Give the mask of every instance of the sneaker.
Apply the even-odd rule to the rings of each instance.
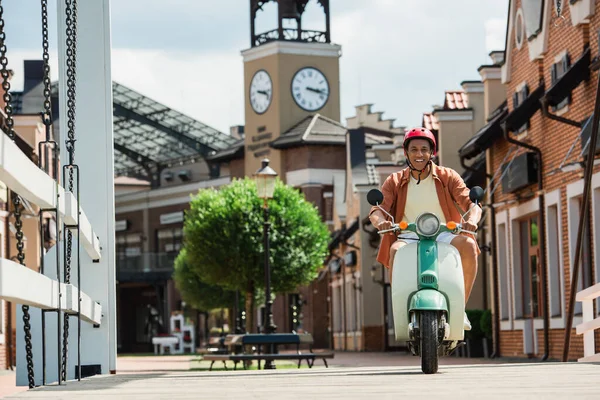
[[[464,330],[466,331],[470,331],[472,327],[471,328],[471,324],[467,316],[466,312],[465,311],[464,318]]]

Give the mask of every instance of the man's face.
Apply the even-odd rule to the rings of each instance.
[[[432,154],[431,144],[428,140],[424,139],[414,139],[409,142],[409,144],[406,155],[415,169],[422,170],[427,164],[431,158]]]

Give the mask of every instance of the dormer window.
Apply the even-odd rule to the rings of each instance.
[[[529,95],[529,88],[527,84],[525,84],[513,94],[512,101],[513,99],[513,109],[516,109]],[[529,128],[529,119],[523,126],[518,129],[515,133],[519,134],[525,131]]]
[[[551,69],[551,85],[554,85],[568,70],[570,66],[570,59],[568,53],[566,53],[561,56],[557,57],[554,64],[552,64]],[[557,105],[552,107],[552,111],[556,111],[562,109],[566,106],[571,102],[571,95],[570,93]]]
[[[543,12],[544,0],[522,0],[522,6],[527,37],[528,40],[532,40],[534,38],[542,31]]]

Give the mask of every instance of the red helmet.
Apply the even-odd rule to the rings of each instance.
[[[406,152],[410,140],[415,139],[423,139],[428,140],[431,144],[433,151],[433,156],[436,156],[437,149],[435,137],[432,132],[425,128],[413,128],[405,134],[404,139],[403,146]]]

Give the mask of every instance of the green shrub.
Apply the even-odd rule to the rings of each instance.
[[[484,311],[481,317],[480,326],[481,331],[482,331],[485,338],[492,338],[492,314],[490,309]]]
[[[473,339],[471,340],[481,339],[485,336],[481,328],[481,320],[484,310],[476,309],[471,310],[466,310],[467,317],[471,323],[472,329],[465,332],[465,339]]]

